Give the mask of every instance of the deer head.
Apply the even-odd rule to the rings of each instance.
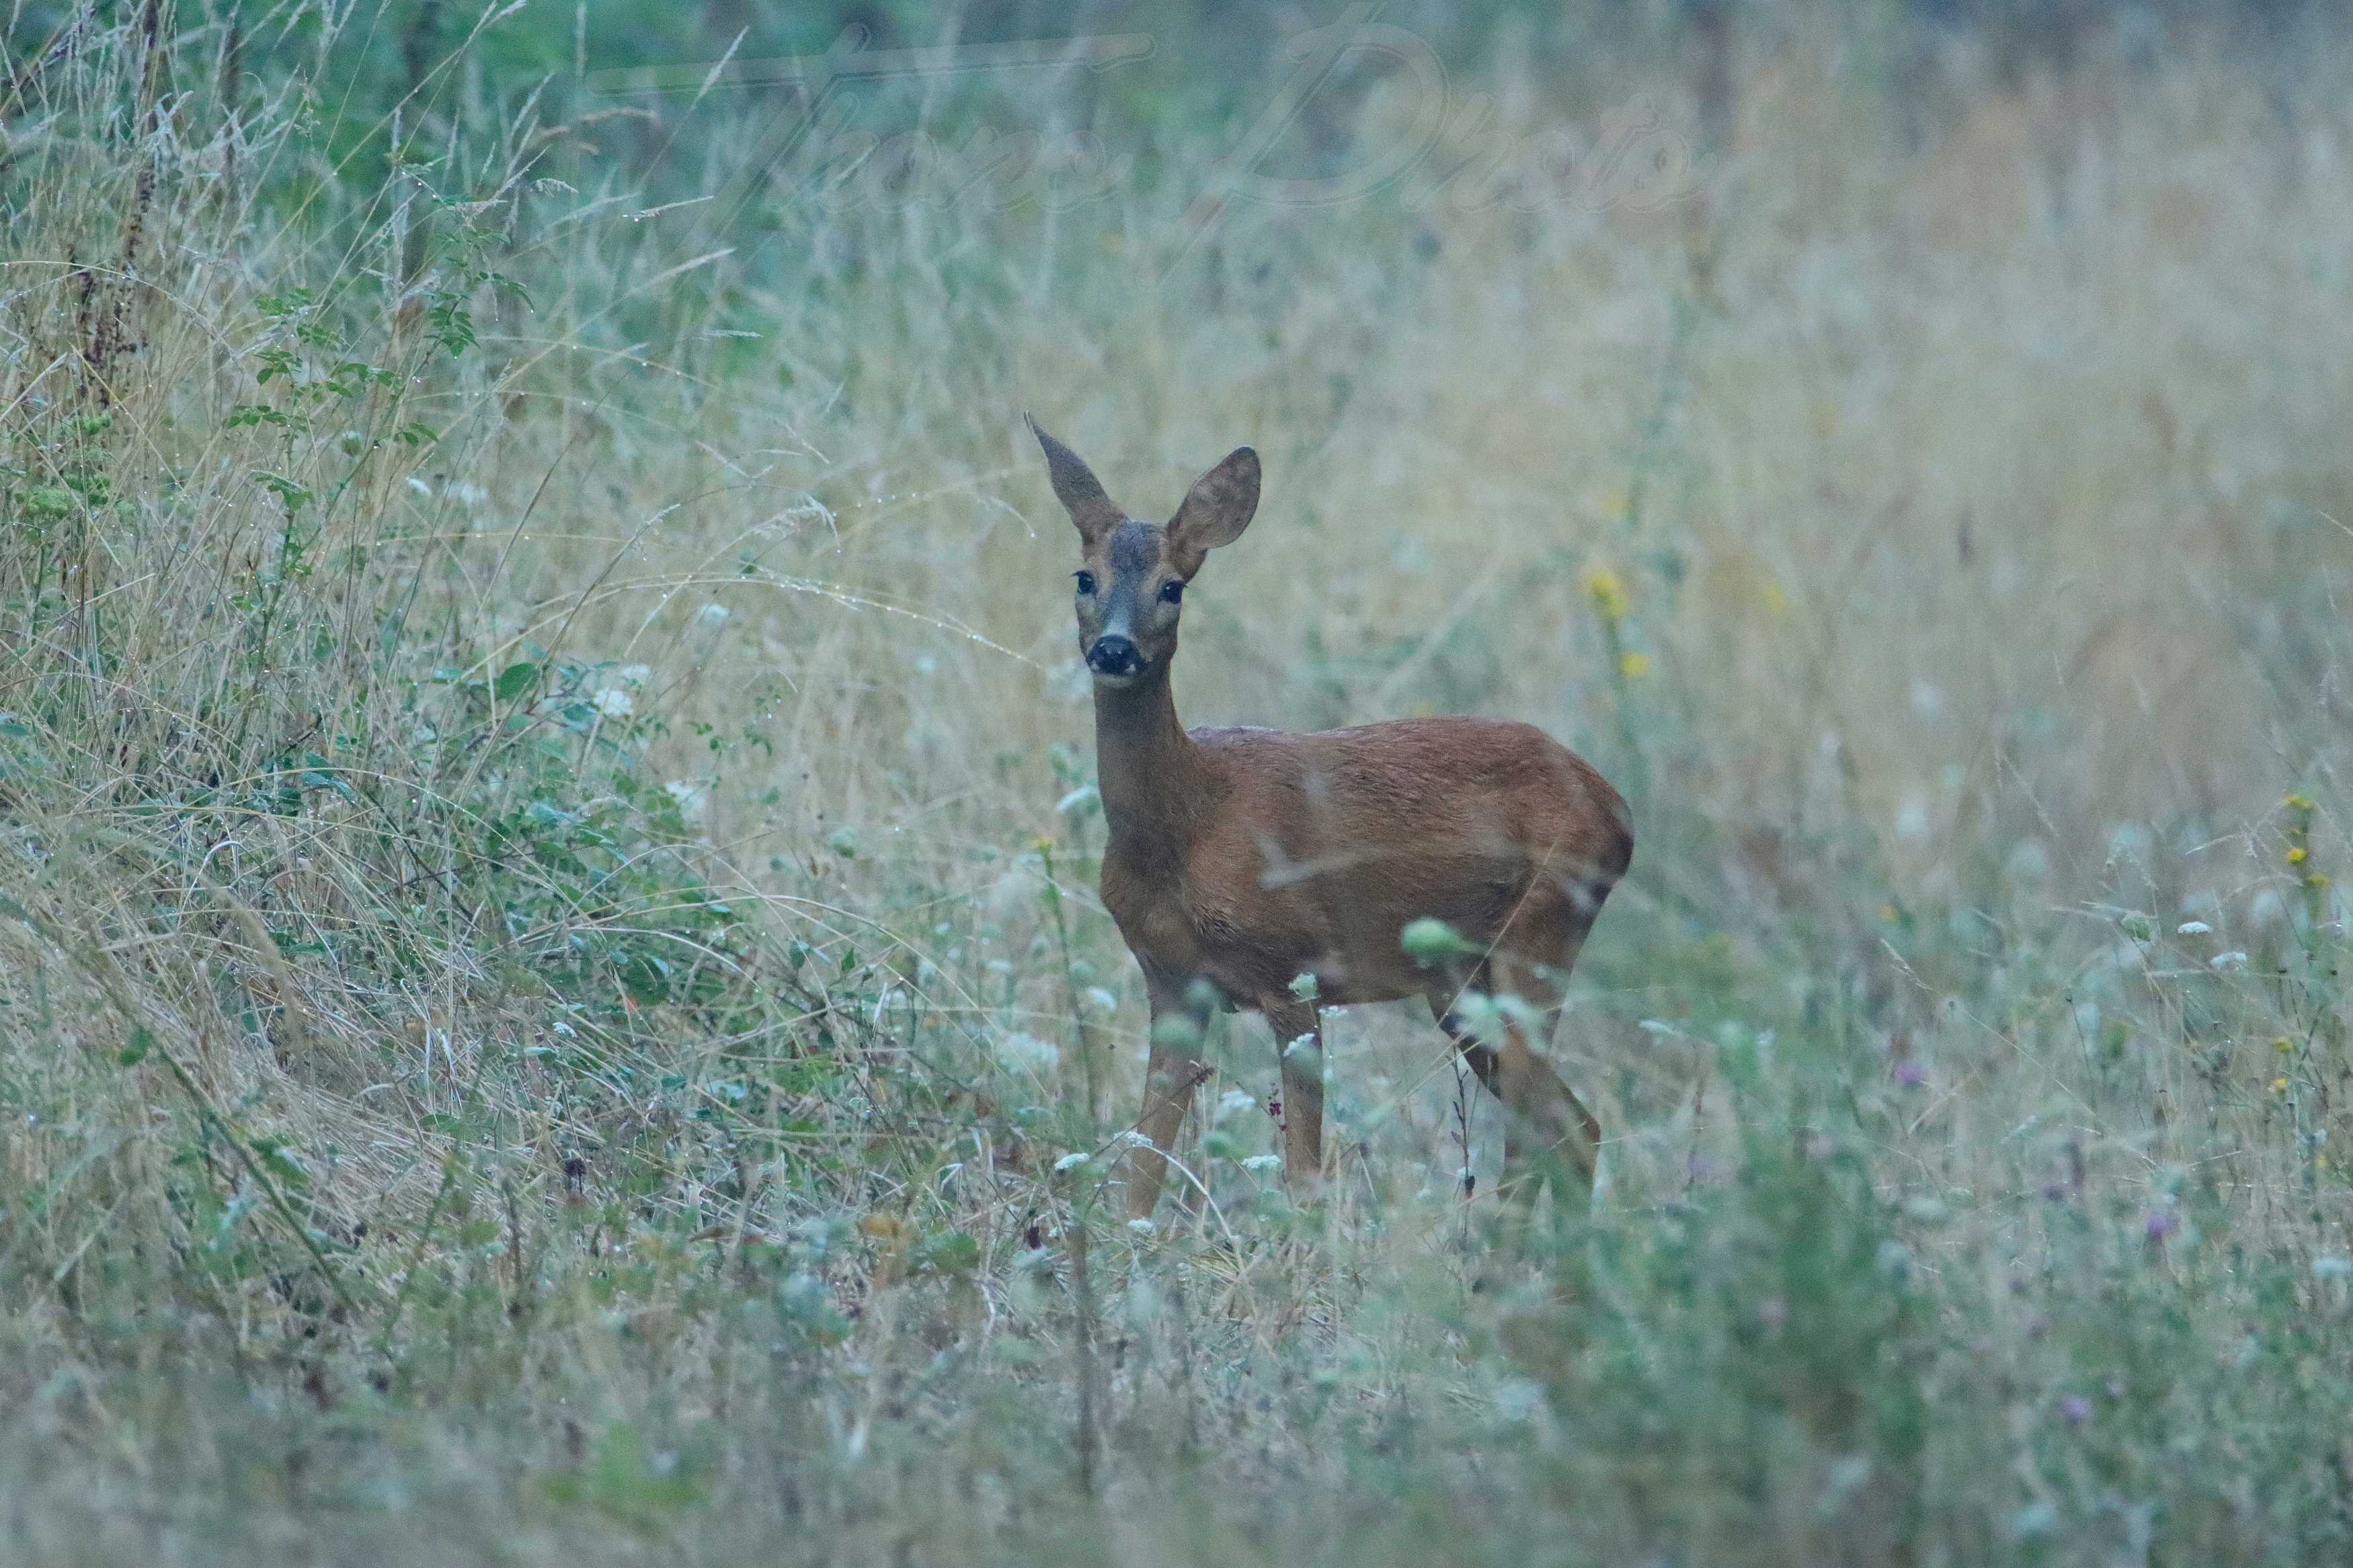
[[[1047,458],[1050,483],[1080,534],[1082,565],[1075,574],[1075,605],[1082,654],[1099,686],[1129,687],[1149,675],[1164,674],[1176,651],[1183,591],[1211,550],[1237,540],[1252,519],[1259,499],[1261,472],[1258,456],[1248,446],[1235,449],[1195,483],[1169,523],[1160,526],[1134,519],[1113,503],[1086,463],[1032,420],[1029,422]]]

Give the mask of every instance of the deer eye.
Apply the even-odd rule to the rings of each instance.
[[[1185,585],[1182,581],[1173,579],[1163,585],[1159,593],[1159,597],[1162,602],[1172,605],[1178,604],[1181,600]]]
[[[1097,584],[1094,574],[1082,569],[1074,574],[1077,593],[1083,596],[1091,596],[1095,593]]]

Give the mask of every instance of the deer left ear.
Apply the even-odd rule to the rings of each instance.
[[[1172,563],[1181,575],[1189,578],[1198,568],[1208,551],[1231,542],[1241,535],[1253,517],[1260,498],[1261,467],[1257,454],[1249,446],[1235,449],[1193,485],[1166,530]]]

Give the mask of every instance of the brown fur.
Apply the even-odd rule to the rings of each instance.
[[[1507,1112],[1507,1168],[1556,1151],[1589,1184],[1599,1128],[1537,1051],[1557,1017],[1567,974],[1604,900],[1630,861],[1631,834],[1625,802],[1588,764],[1531,725],[1459,717],[1396,721],[1306,735],[1259,729],[1183,729],[1168,681],[1179,606],[1161,597],[1166,583],[1188,581],[1210,549],[1239,537],[1256,510],[1258,459],[1242,447],[1202,479],[1165,531],[1125,517],[1074,454],[1040,430],[1056,490],[1078,526],[1092,591],[1078,597],[1082,652],[1110,635],[1131,639],[1142,668],[1096,680],[1098,767],[1110,837],[1102,869],[1102,898],[1144,970],[1155,1024],[1186,1011],[1193,984],[1205,981],[1228,1005],[1263,1013],[1282,1048],[1286,1171],[1298,1183],[1321,1171],[1322,1060],[1317,1006],[1421,997]],[[1139,1131],[1149,1141],[1126,1171],[1131,1214],[1150,1214],[1201,1068],[1197,1058],[1155,1032]],[[1536,1030],[1510,1026],[1499,1048],[1476,1041],[1451,1015],[1463,989],[1519,995],[1541,1014]],[[1430,916],[1444,921],[1478,951],[1436,969],[1411,960],[1398,940],[1407,924]],[[1293,994],[1300,974],[1316,978],[1315,1003]]]

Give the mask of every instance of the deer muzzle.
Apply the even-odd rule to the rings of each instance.
[[[1108,634],[1096,640],[1088,651],[1086,660],[1091,670],[1099,675],[1115,677],[1132,676],[1141,670],[1144,661],[1134,642],[1127,637],[1116,634]]]

